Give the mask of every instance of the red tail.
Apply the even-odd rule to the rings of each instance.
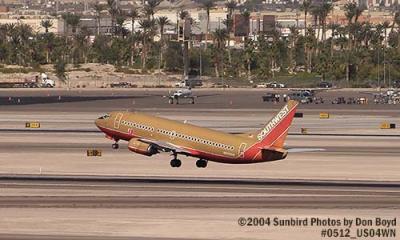
[[[283,148],[286,137],[290,126],[294,117],[298,103],[297,101],[290,100],[267,124],[257,135],[257,139],[258,139],[262,147],[267,147],[272,146],[278,148]]]

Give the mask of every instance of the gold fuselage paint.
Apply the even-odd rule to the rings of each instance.
[[[210,129],[196,126],[191,124],[179,122],[140,113],[120,112],[111,112],[109,118],[100,123],[106,128],[121,133],[125,136],[124,140],[128,141],[132,138],[142,138],[157,141],[162,141],[197,152],[201,152],[231,158],[238,158],[246,150],[239,147],[242,146],[251,146],[258,142],[253,138],[225,133]]]

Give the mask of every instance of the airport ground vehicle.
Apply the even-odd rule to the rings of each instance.
[[[47,74],[43,73],[38,76],[38,75],[33,78],[29,79],[24,79],[20,81],[0,82],[0,87],[7,88],[51,88],[55,87],[55,81],[48,78]]]
[[[337,98],[332,101],[332,104],[346,104],[345,98],[343,97],[339,97]]]
[[[306,91],[298,91],[288,94],[288,99],[293,100],[300,102],[304,104],[308,104],[313,102],[313,96],[310,92]]]
[[[173,158],[170,162],[171,167],[181,167],[181,161],[177,158],[178,154],[197,158],[196,166],[200,168],[206,168],[208,161],[233,164],[248,164],[280,160],[285,158],[289,152],[320,151],[313,149],[284,149],[286,137],[296,111],[298,102],[290,100],[279,112],[258,131],[239,134],[232,134],[207,128],[197,126],[183,122],[166,119],[136,112],[132,113],[124,111],[118,112],[113,112],[99,117],[95,122],[96,126],[105,133],[107,137],[115,142],[112,146],[115,150],[119,148],[118,141],[123,140],[128,141],[128,148],[133,152],[147,156],[151,156],[163,152],[167,152],[172,154]]]
[[[279,100],[280,96],[278,94],[270,93],[266,93],[266,94],[262,96],[263,101],[266,102],[279,102]]]

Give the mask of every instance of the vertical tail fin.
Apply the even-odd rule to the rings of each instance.
[[[297,101],[291,100],[265,125],[265,127],[258,132],[257,137],[262,146],[273,146],[278,148],[282,148],[288,132],[290,126],[294,117],[298,103]]]

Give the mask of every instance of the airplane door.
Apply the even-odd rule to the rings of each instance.
[[[245,143],[241,143],[240,147],[239,148],[239,156],[240,158],[244,158],[244,153],[247,146],[247,144]]]
[[[114,128],[119,129],[120,123],[123,116],[123,115],[122,113],[118,113],[116,117],[115,116],[114,124]]]

